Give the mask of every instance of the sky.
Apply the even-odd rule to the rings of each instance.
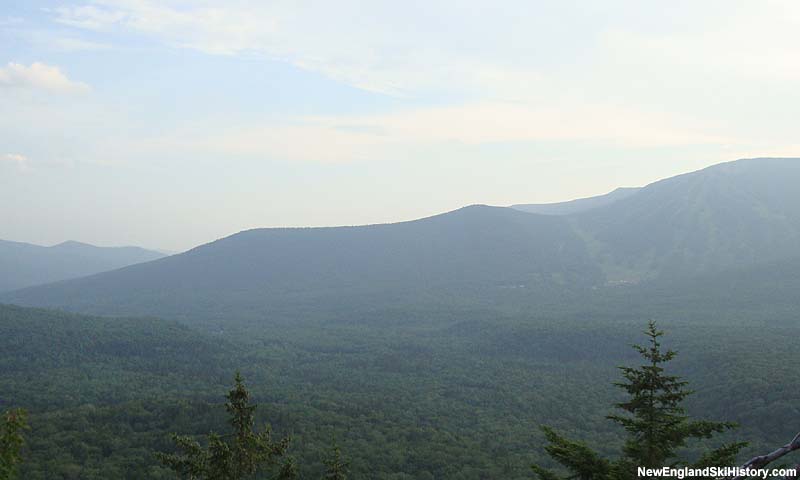
[[[382,223],[422,217],[477,203],[503,205],[559,201],[605,193],[619,186],[636,186],[724,161],[761,156],[800,156],[797,120],[800,96],[800,1],[531,1],[372,1],[4,0],[0,2],[0,238],[48,245],[71,239],[102,245],[134,245],[178,251],[250,228],[277,226],[319,226]]]

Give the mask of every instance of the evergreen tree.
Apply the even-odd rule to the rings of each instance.
[[[296,480],[299,476],[296,463],[293,457],[288,457],[281,467],[280,471],[275,480]]]
[[[179,454],[158,454],[159,459],[167,466],[171,468],[182,478],[193,480],[241,480],[252,478],[261,468],[278,466],[280,457],[285,457],[289,442],[288,437],[276,442],[272,440],[269,426],[261,433],[254,432],[254,412],[257,406],[250,403],[249,393],[245,387],[241,376],[237,371],[234,388],[228,392],[225,406],[233,432],[227,435],[209,434],[207,446],[203,447],[200,443],[187,436],[172,435],[179,450],[184,451]],[[283,480],[296,478],[296,467],[292,459],[287,459],[275,478]]]
[[[657,329],[655,323],[651,321],[645,333],[648,338],[648,346],[633,346],[647,362],[638,368],[620,366],[625,382],[615,383],[630,395],[628,401],[615,405],[625,413],[621,415],[610,415],[608,418],[624,427],[629,435],[623,449],[626,458],[637,466],[657,468],[673,462],[678,449],[685,447],[688,439],[707,439],[735,426],[735,424],[689,419],[680,403],[693,392],[685,388],[688,383],[673,375],[666,375],[662,365],[674,358],[676,352],[670,350],[662,351],[659,339],[664,333]],[[729,453],[734,446],[727,446],[706,455],[716,461],[734,460]],[[733,453],[737,453],[742,444]]]
[[[23,430],[27,429],[26,412],[20,409],[6,411],[0,419],[0,480],[11,480],[17,478],[17,467],[22,462],[21,451],[24,444]]]
[[[321,480],[346,480],[349,464],[342,459],[340,447],[334,441],[328,458],[323,461],[326,467],[326,471]]]
[[[676,376],[666,374],[663,365],[675,357],[676,352],[669,350],[664,351],[659,340],[664,332],[658,330],[655,323],[651,321],[645,333],[648,339],[648,346],[633,345],[646,362],[639,367],[620,367],[624,381],[615,384],[628,394],[628,400],[615,405],[623,413],[606,417],[625,428],[627,434],[622,457],[613,461],[602,458],[584,443],[569,440],[547,427],[542,427],[549,444],[544,448],[550,456],[570,472],[570,477],[582,480],[623,480],[636,478],[636,467],[658,468],[663,466],[682,465],[697,467],[733,465],[737,452],[746,444],[742,443],[727,444],[703,454],[698,461],[691,464],[677,457],[678,450],[686,446],[689,439],[709,439],[715,434],[732,428],[734,424],[690,419],[681,405],[684,399],[693,392],[686,388],[687,383]],[[541,480],[557,480],[562,477],[535,464],[533,470]]]

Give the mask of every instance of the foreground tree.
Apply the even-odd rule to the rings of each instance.
[[[191,480],[243,480],[254,477],[257,472],[279,469],[272,479],[287,480],[297,478],[297,469],[293,459],[287,457],[289,438],[284,438],[278,441],[272,441],[270,427],[258,434],[254,429],[254,412],[257,406],[250,403],[249,393],[245,387],[241,375],[237,373],[234,380],[235,384],[226,397],[228,401],[225,405],[233,432],[225,435],[209,433],[207,445],[203,446],[189,436],[172,436],[181,454],[156,454],[162,463],[175,471],[179,477]]]
[[[637,478],[636,467],[646,467],[655,468],[678,465],[696,467],[733,465],[736,455],[745,443],[727,444],[703,454],[697,461],[691,463],[677,457],[677,452],[692,439],[709,439],[715,434],[733,428],[733,424],[690,419],[681,405],[684,399],[693,392],[686,388],[687,383],[676,376],[666,374],[663,365],[674,358],[675,352],[671,350],[663,351],[659,340],[663,333],[657,329],[655,323],[651,321],[645,333],[648,339],[648,346],[634,346],[646,362],[639,367],[620,367],[624,381],[614,384],[628,393],[628,400],[615,406],[623,413],[607,417],[624,428],[627,434],[621,459],[611,460],[603,458],[585,444],[567,439],[548,427],[542,427],[549,444],[545,449],[549,455],[569,472],[569,477],[581,480],[625,480]],[[561,480],[560,475],[534,464],[533,469],[541,480]]]
[[[329,456],[329,457],[322,461],[326,467],[325,473],[322,478],[322,480],[346,480],[349,464],[342,459],[341,450],[334,440]]]
[[[17,467],[22,461],[21,454],[21,450],[24,444],[23,430],[27,429],[26,412],[20,409],[6,411],[0,419],[0,480],[11,480],[17,478]]]

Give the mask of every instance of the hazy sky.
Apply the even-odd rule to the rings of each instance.
[[[264,226],[360,224],[410,219],[477,203],[496,204],[556,201],[602,193],[621,185],[638,185],[719,162],[752,156],[800,156],[797,118],[800,101],[800,1],[483,1],[309,1],[63,0],[59,1],[1,0],[0,5],[0,238],[46,244],[73,239],[104,245],[132,244],[180,250],[245,229]]]

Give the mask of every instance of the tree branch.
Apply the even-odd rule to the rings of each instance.
[[[798,433],[790,442],[783,446],[768,454],[751,458],[740,467],[743,469],[756,469],[761,468],[774,461],[793,451],[800,449],[800,433]],[[745,476],[736,476],[729,479],[730,480],[743,480]]]

